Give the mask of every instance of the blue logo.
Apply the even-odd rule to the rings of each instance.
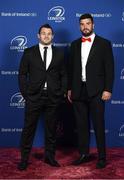
[[[52,20],[56,22],[61,22],[65,20],[64,13],[65,13],[65,9],[61,6],[56,6],[52,8],[51,8],[48,13],[48,20]]]
[[[13,50],[17,50],[19,52],[23,52],[26,47],[27,49],[26,43],[27,45],[27,40],[26,36],[23,36],[22,35],[14,37],[11,41],[11,44],[10,49]]]
[[[121,74],[120,79],[123,80],[124,80],[124,67],[121,71]]]
[[[124,123],[120,128],[119,132],[119,136],[122,137],[124,137]]]
[[[122,14],[122,21],[124,21],[124,11]]]
[[[25,101],[23,97],[19,91],[18,93],[16,93],[13,95],[12,96],[10,100],[10,105],[11,107],[24,108],[25,104]]]

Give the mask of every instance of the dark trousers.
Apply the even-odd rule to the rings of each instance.
[[[78,135],[79,150],[80,154],[87,154],[89,153],[90,135],[90,123],[89,118],[91,114],[91,116],[92,122],[95,133],[97,146],[98,154],[98,158],[101,159],[106,157],[105,144],[105,130],[104,113],[105,105],[103,100],[101,98],[101,94],[99,94],[93,97],[88,97],[87,89],[86,87],[86,83],[82,83],[82,87],[81,91],[80,100],[78,101],[73,101],[73,105],[76,118]]]
[[[31,150],[36,129],[39,117],[40,117],[41,113],[44,113],[45,127],[45,155],[52,154],[50,155],[54,155],[55,154],[56,138],[56,132],[57,108],[57,104],[54,104],[48,99],[47,92],[46,90],[42,92],[41,97],[36,103],[29,100],[26,101],[25,114],[24,127],[22,132],[21,141],[21,159],[27,161],[29,157],[29,154]]]

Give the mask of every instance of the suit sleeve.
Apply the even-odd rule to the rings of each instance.
[[[28,71],[29,67],[28,69],[29,65],[28,60],[29,59],[28,55],[27,50],[25,50],[23,56],[22,56],[19,68],[19,74],[18,78],[20,91],[23,97],[26,99],[27,84]]]
[[[114,59],[112,49],[111,43],[109,41],[106,45],[105,50],[104,48],[105,52],[104,55],[105,53],[105,88],[104,90],[112,93],[113,84],[114,78]]]
[[[72,88],[72,83],[73,69],[73,65],[74,51],[74,46],[72,42],[69,53],[69,59],[67,67],[68,69],[68,90],[71,90]]]
[[[61,86],[62,88],[61,89],[64,94],[68,93],[67,92],[67,71],[66,64],[64,56],[64,53],[62,53],[62,61],[60,74],[61,76]]]

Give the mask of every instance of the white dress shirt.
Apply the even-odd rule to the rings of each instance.
[[[43,57],[44,53],[44,47],[48,47],[47,50],[46,63],[46,70],[47,70],[51,62],[52,58],[52,45],[51,44],[49,45],[42,45],[40,42],[39,44],[39,48],[42,59],[44,61]],[[47,82],[45,82],[45,85],[44,87],[46,90],[47,86]]]
[[[86,66],[89,54],[93,43],[95,37],[95,33],[94,33],[90,36],[86,38],[90,38],[91,38],[91,42],[87,41],[81,43],[81,57],[82,71],[82,81],[85,82],[86,82]],[[85,38],[87,37],[83,37]]]

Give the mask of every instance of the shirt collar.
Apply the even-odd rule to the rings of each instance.
[[[95,33],[94,32],[89,36],[88,37],[82,36],[85,38],[91,38],[92,43],[95,37]]]
[[[52,44],[46,45],[42,45],[44,44],[39,43],[40,50],[41,48],[43,51],[44,47],[48,47],[48,49],[51,49],[52,48]]]

